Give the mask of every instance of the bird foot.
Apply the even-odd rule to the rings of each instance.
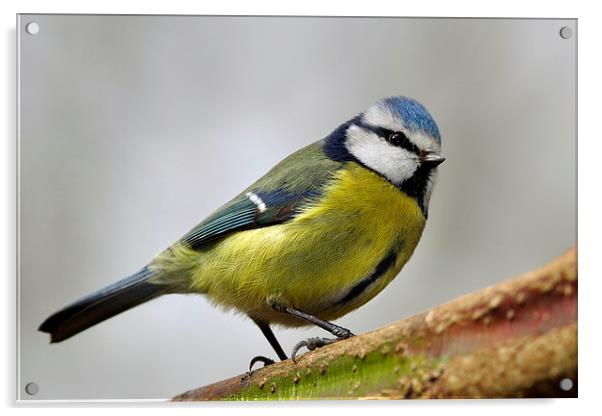
[[[296,363],[296,354],[301,348],[306,347],[310,351],[312,351],[323,346],[354,336],[355,335],[348,330],[341,328],[345,331],[340,331],[336,334],[337,338],[332,339],[328,338],[324,338],[316,337],[310,338],[303,340],[295,345],[291,354],[291,359]]]
[[[250,361],[248,375],[251,375],[253,371],[253,367],[256,363],[261,362],[265,365],[262,366],[265,367],[275,363],[275,361],[267,357],[263,356],[256,356]]]

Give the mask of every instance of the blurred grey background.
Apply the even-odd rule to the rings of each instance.
[[[562,39],[558,31],[565,25],[576,31],[576,20],[238,17],[21,15],[19,23],[21,92],[20,97],[20,393],[22,399],[121,399],[164,398],[244,372],[252,356],[275,353],[251,321],[213,309],[202,296],[167,296],[133,309],[60,344],[48,345],[48,337],[35,329],[48,315],[77,298],[133,272],[291,152],[322,137],[382,96],[408,94],[425,104],[439,124],[446,158],[431,203],[429,223],[415,254],[397,278],[380,296],[337,322],[359,334],[543,264],[576,243],[576,38]],[[301,338],[326,334],[317,328],[275,331],[287,352]],[[23,390],[28,381],[39,384],[39,394],[29,397]],[[28,22],[39,23],[39,34],[29,35],[23,29]]]

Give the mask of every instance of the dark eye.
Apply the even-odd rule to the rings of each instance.
[[[392,145],[400,147],[409,142],[406,136],[403,132],[393,132],[387,137],[387,141]]]

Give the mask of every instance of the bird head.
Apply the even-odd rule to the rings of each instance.
[[[399,185],[411,178],[419,169],[431,171],[445,160],[440,154],[441,137],[437,125],[425,107],[413,99],[401,96],[396,96],[380,100],[352,121],[346,131],[345,148],[361,163],[385,177],[393,183]]]
[[[365,111],[341,126],[326,139],[325,146],[326,153],[333,159],[341,161],[355,161],[379,174],[411,196],[417,199],[422,208],[426,211],[437,166],[446,159],[440,155],[441,137],[436,123],[426,108],[414,99],[402,96],[394,96],[379,100]]]

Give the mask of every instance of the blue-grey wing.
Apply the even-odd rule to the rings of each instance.
[[[183,237],[181,241],[195,250],[208,242],[222,237],[232,232],[268,226],[286,221],[293,218],[299,212],[299,208],[309,201],[316,195],[317,191],[310,190],[297,194],[280,191],[272,192],[256,190],[236,199],[217,211]]]
[[[306,204],[319,197],[326,183],[332,178],[332,174],[342,167],[341,163],[332,161],[325,156],[322,150],[321,142],[316,142],[286,158],[265,175],[231,201],[219,209],[185,235],[180,241],[194,249],[200,248],[203,244],[225,236],[233,232],[268,226],[285,222],[295,217]]]

